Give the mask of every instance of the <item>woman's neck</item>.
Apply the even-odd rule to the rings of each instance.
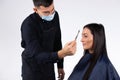
[[[93,54],[94,52],[94,50],[88,50],[90,54]]]

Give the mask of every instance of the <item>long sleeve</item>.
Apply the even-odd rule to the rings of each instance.
[[[54,50],[57,51],[61,49],[62,49],[62,45],[61,36],[61,31],[59,21],[57,22],[59,23],[57,23],[59,27],[58,30],[55,35],[55,39],[54,46]],[[59,68],[63,68],[63,63],[64,59],[59,59],[57,63],[57,67]],[[58,20],[59,20],[59,19],[58,18]]]
[[[35,28],[36,27],[35,23],[33,26],[32,22],[28,21],[30,20],[25,20],[27,21],[23,22],[21,29],[22,37],[22,47],[26,48],[25,49],[23,53],[24,53],[23,56],[23,57],[30,58],[35,58],[36,59],[38,63],[45,63],[49,62],[53,63],[58,61],[58,57],[57,52],[51,52],[53,51],[49,52],[46,51],[41,47],[42,43],[40,43],[41,41],[38,37],[38,35]]]

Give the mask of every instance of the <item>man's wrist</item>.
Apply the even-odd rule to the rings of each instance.
[[[64,51],[63,50],[59,50],[58,53],[58,57],[60,58],[64,58],[65,56]]]

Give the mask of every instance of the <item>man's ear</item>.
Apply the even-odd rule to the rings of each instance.
[[[35,7],[34,6],[33,11],[37,13],[37,8]]]

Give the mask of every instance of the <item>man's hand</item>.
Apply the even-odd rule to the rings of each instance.
[[[76,41],[75,40],[70,42],[69,42],[65,44],[64,48],[62,50],[58,51],[58,54],[59,58],[64,58],[66,56],[70,56],[75,54],[76,50]]]
[[[65,75],[65,73],[63,69],[61,68],[59,69],[58,70],[58,80],[63,80]]]

